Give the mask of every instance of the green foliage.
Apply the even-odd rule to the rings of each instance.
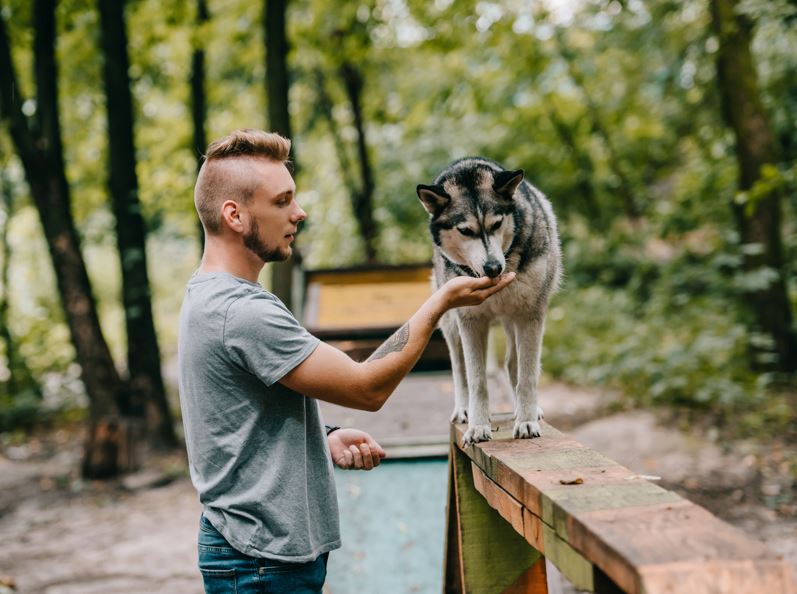
[[[618,229],[601,238],[589,233],[583,225],[570,225],[575,232],[565,238],[564,251],[570,271],[562,293],[554,298],[548,317],[543,360],[548,374],[579,385],[599,385],[619,391],[629,403],[646,406],[696,407],[733,422],[737,430],[761,433],[766,418],[773,423],[768,430],[789,433],[796,413],[786,405],[790,392],[782,390],[781,377],[753,372],[749,365],[749,349],[762,337],[749,334],[737,296],[756,280],[753,274],[741,272],[741,256],[718,235],[703,229],[699,237],[682,237],[680,242],[662,243],[654,238],[628,234],[628,230]],[[756,274],[767,276],[766,270]]]
[[[751,205],[774,192],[784,197],[783,228],[787,262],[797,262],[797,75],[797,17],[791,0],[744,0],[742,9],[755,21],[755,55],[763,95],[780,143],[782,161],[745,195],[738,194],[733,141],[723,123],[716,79],[717,40],[711,33],[708,3],[600,1],[577,3],[457,0],[372,0],[344,4],[323,0],[293,0],[288,11],[293,129],[298,165],[298,197],[310,216],[298,241],[307,268],[361,264],[365,253],[351,209],[340,153],[356,168],[355,131],[338,70],[344,60],[355,63],[364,77],[363,108],[375,181],[375,215],[380,228],[379,253],[387,263],[427,261],[431,254],[425,212],[415,196],[415,185],[429,182],[452,159],[477,153],[525,170],[527,178],[549,196],[561,221],[567,282],[550,310],[544,362],[547,371],[571,382],[611,385],[641,404],[686,404],[713,411],[747,407],[782,421],[792,415],[772,397],[773,377],[755,374],[747,364],[749,346],[755,342],[737,305],[740,292],[769,283],[774,271],[763,269],[742,273],[731,206],[734,200]],[[188,79],[192,49],[203,46],[207,60],[208,137],[212,140],[236,128],[264,126],[266,111],[262,2],[209,2],[210,21],[197,29],[192,1],[133,0],[127,3],[141,202],[150,232],[148,248],[156,318],[166,368],[174,363],[177,320],[184,283],[198,263],[198,240],[192,193],[197,157],[192,150]],[[64,0],[57,5],[60,103],[68,179],[104,332],[119,366],[124,360],[124,323],[119,297],[119,266],[106,188],[106,129],[96,6],[92,0]],[[10,324],[31,369],[44,386],[46,407],[80,405],[81,392],[46,250],[32,208],[22,205],[10,222],[13,252]],[[10,32],[21,91],[27,99],[33,98],[31,3],[23,0],[0,1]],[[624,215],[623,191],[628,191],[643,217],[632,225]],[[329,115],[320,109],[319,72],[333,105]],[[27,194],[17,163],[8,166],[18,195]],[[334,120],[343,142],[337,144],[327,123]],[[797,267],[791,266],[789,282],[794,292]],[[4,400],[0,415],[12,414]]]

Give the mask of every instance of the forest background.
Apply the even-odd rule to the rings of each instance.
[[[301,260],[292,263],[307,269],[429,261],[431,253],[425,214],[413,191],[457,157],[480,154],[525,171],[526,178],[548,195],[559,218],[567,278],[549,313],[543,362],[546,374],[570,383],[616,389],[624,406],[665,407],[691,422],[710,423],[732,436],[797,438],[797,345],[794,322],[797,237],[797,6],[795,0],[613,1],[597,0],[481,1],[461,0],[279,1],[145,0],[1,0],[0,5],[0,195],[0,429],[10,441],[35,427],[68,419],[88,423],[85,476],[108,476],[125,469],[116,446],[120,428],[160,449],[179,445],[175,367],[177,320],[185,283],[198,264],[202,245],[191,195],[199,158],[208,142],[242,126],[277,130],[293,138],[299,200],[309,217],[297,242]],[[290,266],[268,267],[262,282],[293,304]]]

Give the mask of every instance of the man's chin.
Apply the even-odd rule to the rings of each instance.
[[[265,258],[261,257],[265,263],[270,262],[284,262],[290,259],[292,252],[292,248],[289,247],[284,250],[269,252],[268,254],[264,254]]]
[[[254,250],[249,248],[250,253],[257,257],[262,262],[265,264],[271,262],[283,262],[288,260],[292,254],[292,250],[289,246],[287,249],[281,250],[271,250],[267,251],[263,250]]]

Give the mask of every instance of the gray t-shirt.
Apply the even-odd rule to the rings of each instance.
[[[188,284],[182,306],[178,345],[180,398],[191,477],[203,505],[206,517],[234,548],[247,555],[303,563],[340,546],[338,510],[331,459],[317,401],[283,387],[278,381],[313,352],[320,341],[302,328],[287,308],[274,296],[259,285],[223,272],[195,274]]]

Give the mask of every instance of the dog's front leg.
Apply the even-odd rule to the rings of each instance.
[[[441,320],[440,324],[450,355],[455,397],[455,405],[450,420],[455,423],[463,423],[467,421],[468,393],[468,388],[464,355],[458,325],[456,312],[447,312]]]
[[[467,445],[491,439],[491,431],[489,423],[489,405],[486,378],[486,356],[489,319],[477,317],[459,317],[459,329],[464,355],[469,396],[468,407],[468,415],[469,425],[464,437],[464,444]]]
[[[537,318],[533,317],[516,322],[515,341],[518,361],[515,408],[515,421],[513,432],[514,438],[522,438],[539,437],[541,433],[539,422],[543,415],[538,399],[538,384],[540,373],[540,360],[543,334],[544,330],[544,314]]]

